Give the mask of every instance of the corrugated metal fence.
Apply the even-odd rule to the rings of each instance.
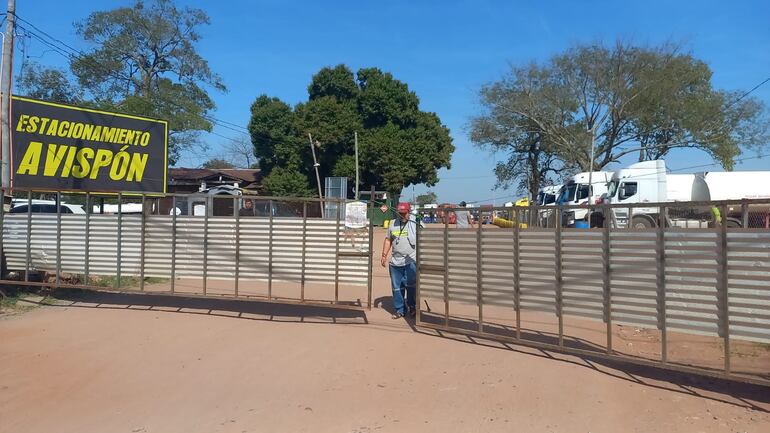
[[[300,217],[256,216],[208,216],[166,215],[136,214],[5,213],[2,217],[2,250],[9,270],[18,272],[29,283],[31,272],[44,272],[49,275],[40,284],[63,287],[69,286],[222,296],[246,296],[274,300],[329,303],[371,307],[371,228],[349,229],[342,218],[327,219],[307,217],[307,209],[312,202],[299,202]],[[149,210],[150,198],[144,198],[145,209]],[[109,287],[97,283],[107,280]],[[267,200],[253,196],[252,200]],[[8,284],[20,282],[7,280]]]
[[[770,385],[770,229],[727,228],[727,224],[703,224],[706,228],[675,228],[668,221],[649,229],[613,228],[609,217],[600,227],[583,229],[563,227],[563,221],[551,228],[514,224],[509,229],[489,225],[475,229],[457,229],[446,223],[426,227],[419,232],[418,291],[422,303],[418,318],[418,325],[481,336],[492,337],[575,353],[597,355],[718,376],[736,377],[731,361],[743,356],[734,349],[736,344],[750,345],[754,373],[739,378]],[[638,334],[655,334],[654,343],[661,346],[653,357],[627,350],[627,345],[613,347],[613,339],[629,329]],[[669,353],[678,354],[688,349],[667,347],[670,340],[687,341],[692,352],[702,343],[706,359],[678,363],[670,359]],[[500,208],[494,214],[507,214],[512,221],[529,221],[527,213],[541,214],[539,209],[519,210]],[[660,204],[659,221],[665,221],[669,211],[685,205]],[[592,211],[609,215],[614,209],[604,205]],[[586,341],[594,330],[599,337]],[[729,204],[721,202],[708,205],[723,207]]]

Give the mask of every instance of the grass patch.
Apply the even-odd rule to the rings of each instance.
[[[32,302],[22,302],[25,298],[33,296],[38,297],[40,294],[40,287],[22,286],[17,286],[5,285],[0,288],[0,315],[7,314],[12,314],[19,313],[33,309],[39,306],[39,304]]]
[[[132,288],[139,287],[141,282],[141,277],[132,277],[128,276],[122,277],[118,280],[117,276],[97,276],[90,278],[89,284],[96,287],[117,289],[118,288]],[[166,282],[169,280],[165,278],[147,277],[143,279],[145,284],[156,284]]]

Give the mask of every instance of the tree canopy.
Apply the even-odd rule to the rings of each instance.
[[[421,205],[432,204],[437,202],[437,197],[436,193],[432,191],[429,191],[424,194],[418,195],[416,198],[416,203],[417,205]]]
[[[177,8],[171,0],[155,0],[147,2],[137,0],[132,6],[94,12],[83,21],[75,24],[76,33],[92,48],[71,57],[69,72],[75,80],[71,83],[64,71],[42,68],[35,64],[21,79],[21,89],[30,96],[51,101],[93,106],[107,110],[169,120],[169,161],[173,164],[184,149],[198,143],[199,133],[212,130],[212,123],[207,115],[215,106],[206,89],[225,91],[225,87],[220,78],[210,69],[207,61],[199,55],[195,45],[201,40],[199,29],[210,22],[203,10],[190,8]]]
[[[230,169],[237,168],[233,164],[225,160],[218,158],[215,158],[208,160],[201,164],[201,168],[212,169]]]
[[[391,75],[376,68],[362,68],[355,75],[345,64],[321,69],[312,79],[308,89],[308,100],[293,107],[277,98],[264,95],[259,96],[252,105],[249,129],[260,166],[266,177],[265,186],[269,193],[277,195],[279,190],[290,195],[311,194],[315,189],[310,134],[317,157],[321,179],[328,176],[342,176],[355,179],[354,132],[359,134],[359,162],[362,186],[366,189],[370,185],[398,194],[405,185],[421,183],[432,185],[438,182],[437,170],[449,166],[454,147],[449,132],[435,113],[424,112],[419,109],[419,98],[408,86]],[[278,175],[271,174],[279,168]]]
[[[496,166],[497,184],[507,186],[516,181],[533,194],[556,173],[588,170],[591,165],[597,170],[630,154],[638,154],[639,160],[664,158],[673,148],[695,148],[706,152],[727,169],[731,169],[737,156],[745,149],[755,148],[767,142],[767,118],[763,104],[752,97],[742,97],[741,93],[715,89],[711,84],[712,73],[707,64],[669,44],[646,48],[617,42],[613,47],[596,44],[576,46],[542,64],[533,63],[514,66],[501,80],[482,87],[479,94],[484,111],[470,121],[470,138],[476,145],[489,150],[506,152],[509,158]],[[590,160],[592,145],[595,153],[593,165]]]

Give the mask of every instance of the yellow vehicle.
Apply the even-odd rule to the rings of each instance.
[[[514,222],[503,218],[495,217],[492,222],[492,224],[502,228],[512,228],[514,223]],[[524,197],[513,203],[513,207],[528,207],[530,202],[528,197]],[[519,223],[519,228],[527,228],[527,223]]]

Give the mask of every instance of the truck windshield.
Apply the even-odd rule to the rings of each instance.
[[[571,202],[575,200],[575,194],[577,190],[578,185],[574,183],[570,183],[565,185],[561,190],[559,200],[559,204],[564,203]]]
[[[537,198],[537,204],[541,206],[544,205],[553,204],[556,200],[556,196],[557,195],[544,192],[539,192]]]
[[[614,197],[617,190],[618,182],[620,181],[616,180],[613,180],[608,183],[608,188],[607,197],[611,197],[610,198]]]

